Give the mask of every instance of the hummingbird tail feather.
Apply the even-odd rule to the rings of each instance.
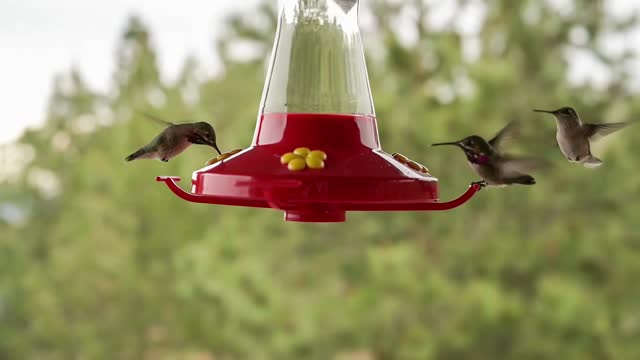
[[[129,162],[134,160],[138,158],[144,154],[145,153],[144,149],[140,149],[125,158],[125,161]]]
[[[588,156],[583,163],[584,166],[588,168],[596,168],[600,166],[603,162],[599,159],[596,157],[592,155]]]
[[[529,185],[535,185],[536,183],[536,179],[529,175],[522,175],[511,179],[506,183],[514,184]]]

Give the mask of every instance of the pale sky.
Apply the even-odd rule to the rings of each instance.
[[[43,121],[54,75],[69,70],[72,65],[77,66],[91,87],[100,91],[106,90],[111,81],[115,49],[125,22],[131,13],[139,14],[150,28],[162,73],[170,78],[176,75],[187,55],[194,54],[210,73],[217,67],[212,41],[219,32],[217,25],[230,11],[250,8],[258,0],[184,0],[177,2],[146,0],[115,0],[101,1],[79,0],[0,0],[0,107],[0,144],[17,138],[26,127],[37,125]],[[640,0],[612,0],[609,4],[610,11],[621,14],[639,6]],[[632,45],[640,50],[640,32],[633,35],[610,43],[618,49]],[[575,71],[579,74],[601,74],[597,65],[586,60],[578,62]],[[556,4],[568,3],[568,0],[552,0]]]
[[[0,100],[0,144],[16,138],[28,126],[37,125],[43,121],[54,75],[69,70],[72,65],[76,65],[91,87],[101,90],[107,89],[111,81],[115,50],[124,25],[129,15],[133,13],[139,14],[150,28],[162,73],[171,77],[176,76],[187,55],[194,54],[208,70],[213,72],[217,67],[213,40],[219,30],[216,25],[231,11],[249,8],[257,0],[185,0],[179,1],[123,0],[94,1],[86,0],[0,0]]]

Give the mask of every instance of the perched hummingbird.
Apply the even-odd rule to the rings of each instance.
[[[589,124],[583,123],[574,109],[570,107],[563,107],[559,109],[550,111],[546,110],[533,110],[536,112],[543,112],[555,115],[557,128],[556,137],[557,142],[561,151],[570,162],[580,163],[587,167],[595,168],[601,165],[602,161],[591,154],[591,142],[599,139],[605,136],[621,129],[630,124],[627,122],[596,124]]]
[[[136,159],[157,159],[166,162],[186,150],[190,145],[194,144],[207,145],[213,147],[219,154],[221,153],[216,144],[216,134],[214,129],[209,123],[205,122],[175,124],[144,113],[142,114],[148,117],[167,126],[164,130],[149,143],[124,159],[127,161],[132,161]]]
[[[535,178],[525,173],[541,164],[537,160],[530,158],[521,158],[502,154],[500,150],[502,144],[512,131],[515,123],[511,122],[499,131],[495,137],[488,141],[481,137],[476,135],[469,136],[459,141],[433,144],[432,146],[451,145],[461,148],[465,154],[469,163],[473,169],[483,180],[476,183],[481,185],[504,186],[515,184],[532,185],[536,183]]]

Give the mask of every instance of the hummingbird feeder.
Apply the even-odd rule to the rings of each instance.
[[[468,201],[482,187],[474,183],[457,199],[441,203],[438,196],[438,180],[430,175],[426,168],[398,154],[390,155],[381,149],[375,115],[358,24],[358,0],[280,0],[278,26],[253,140],[252,146],[193,173],[191,192],[186,192],[176,184],[181,178],[170,176],[158,176],[157,181],[163,182],[179,197],[190,202],[278,209],[284,211],[286,221],[313,222],[344,222],[348,211],[419,211],[452,209]]]

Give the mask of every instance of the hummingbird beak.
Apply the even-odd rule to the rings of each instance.
[[[213,147],[220,155],[222,154],[217,145],[215,142],[208,139],[204,137],[201,137],[203,144]]]
[[[214,145],[210,145],[220,154],[218,155],[222,155],[221,151],[219,149],[216,144],[212,144]]]
[[[537,109],[532,110],[535,112],[547,113],[551,114],[555,114],[555,111],[543,110]]]
[[[219,154],[222,154],[217,145],[214,141],[207,138],[206,137],[196,133],[189,135],[187,138],[190,142],[194,144],[205,145],[213,147]]]
[[[474,149],[470,148],[464,144],[462,140],[461,141],[452,142],[438,143],[430,145],[432,146],[442,146],[446,145],[455,146],[459,147],[466,155],[467,157],[476,155]]]
[[[457,142],[453,142],[437,143],[430,145],[433,146],[439,146],[450,145],[455,146],[462,147],[461,143],[459,141]]]

